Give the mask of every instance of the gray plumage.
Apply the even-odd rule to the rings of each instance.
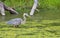
[[[23,14],[23,19],[19,18],[12,19],[6,22],[8,24],[10,24],[14,26],[14,27],[18,27],[20,23],[21,24],[24,24],[26,21],[26,16],[30,16],[26,13]]]

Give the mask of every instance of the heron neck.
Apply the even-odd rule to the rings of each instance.
[[[24,14],[23,16],[23,22],[25,23],[26,22],[26,18]]]

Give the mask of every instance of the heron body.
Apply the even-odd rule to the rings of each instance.
[[[14,18],[16,19],[12,19],[6,23],[9,24],[15,24],[16,25],[21,24],[21,20],[23,19],[19,18]]]
[[[19,18],[12,19],[8,21],[7,20],[7,24],[13,25],[15,27],[19,26],[19,24],[24,24],[26,21],[26,16],[30,16],[28,14],[24,13],[23,15],[23,19]]]

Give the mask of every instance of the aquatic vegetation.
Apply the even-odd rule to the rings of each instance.
[[[17,0],[18,1],[10,0],[10,3],[9,0],[6,0],[4,3],[9,6],[11,6],[11,7],[15,7],[15,8],[20,14],[19,15],[11,15],[7,13],[6,17],[5,17],[5,20],[3,22],[2,19],[0,19],[0,38],[60,38],[60,9],[58,9],[58,6],[60,4],[60,2],[59,2],[59,4],[58,4],[58,1],[60,1],[60,0],[57,1],[57,0],[54,0],[54,1],[53,0],[44,0],[42,1],[42,0],[39,0],[39,4],[41,3],[41,5],[39,5],[38,9],[39,9],[39,12],[35,11],[35,13],[34,16],[32,16],[31,18],[28,18],[26,24],[23,25],[20,25],[18,28],[14,28],[12,25],[5,24],[5,22],[13,18],[16,18],[16,17],[21,17],[24,12],[26,12],[29,13],[30,8],[32,5],[33,3],[32,0],[31,0],[31,4],[30,4],[30,0],[28,4],[26,4],[26,0],[25,3],[24,3],[24,1],[20,0],[19,1]],[[51,7],[52,9],[47,9],[46,6],[45,6],[46,4],[49,5],[48,7],[50,8]],[[24,6],[30,7],[25,9],[25,7],[24,8],[22,8]],[[11,2],[12,1],[12,5],[10,4]],[[55,8],[56,6],[57,5],[57,9]],[[21,6],[21,7],[17,7],[17,6]],[[41,6],[41,9],[40,9],[40,6]],[[15,4],[14,2],[16,2]],[[54,2],[56,2],[55,4]],[[28,4],[30,4],[29,6]],[[0,16],[0,18],[2,17]],[[52,1],[52,3],[51,2]],[[19,3],[21,3],[19,4]],[[54,4],[52,5],[52,4]],[[53,6],[53,5],[55,5]],[[49,6],[51,6],[49,7]],[[26,10],[28,10],[26,11]],[[46,2],[45,2],[46,1]],[[8,2],[8,3],[7,2]],[[49,2],[49,3],[48,2]],[[24,4],[23,3],[24,3]],[[47,4],[48,3],[48,4]],[[58,4],[58,5],[57,4]],[[17,6],[16,5],[17,5]],[[55,7],[54,7],[55,6]],[[21,12],[21,13],[20,13]]]

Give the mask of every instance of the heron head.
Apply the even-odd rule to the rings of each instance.
[[[24,16],[31,17],[27,14],[29,13],[24,13]]]

